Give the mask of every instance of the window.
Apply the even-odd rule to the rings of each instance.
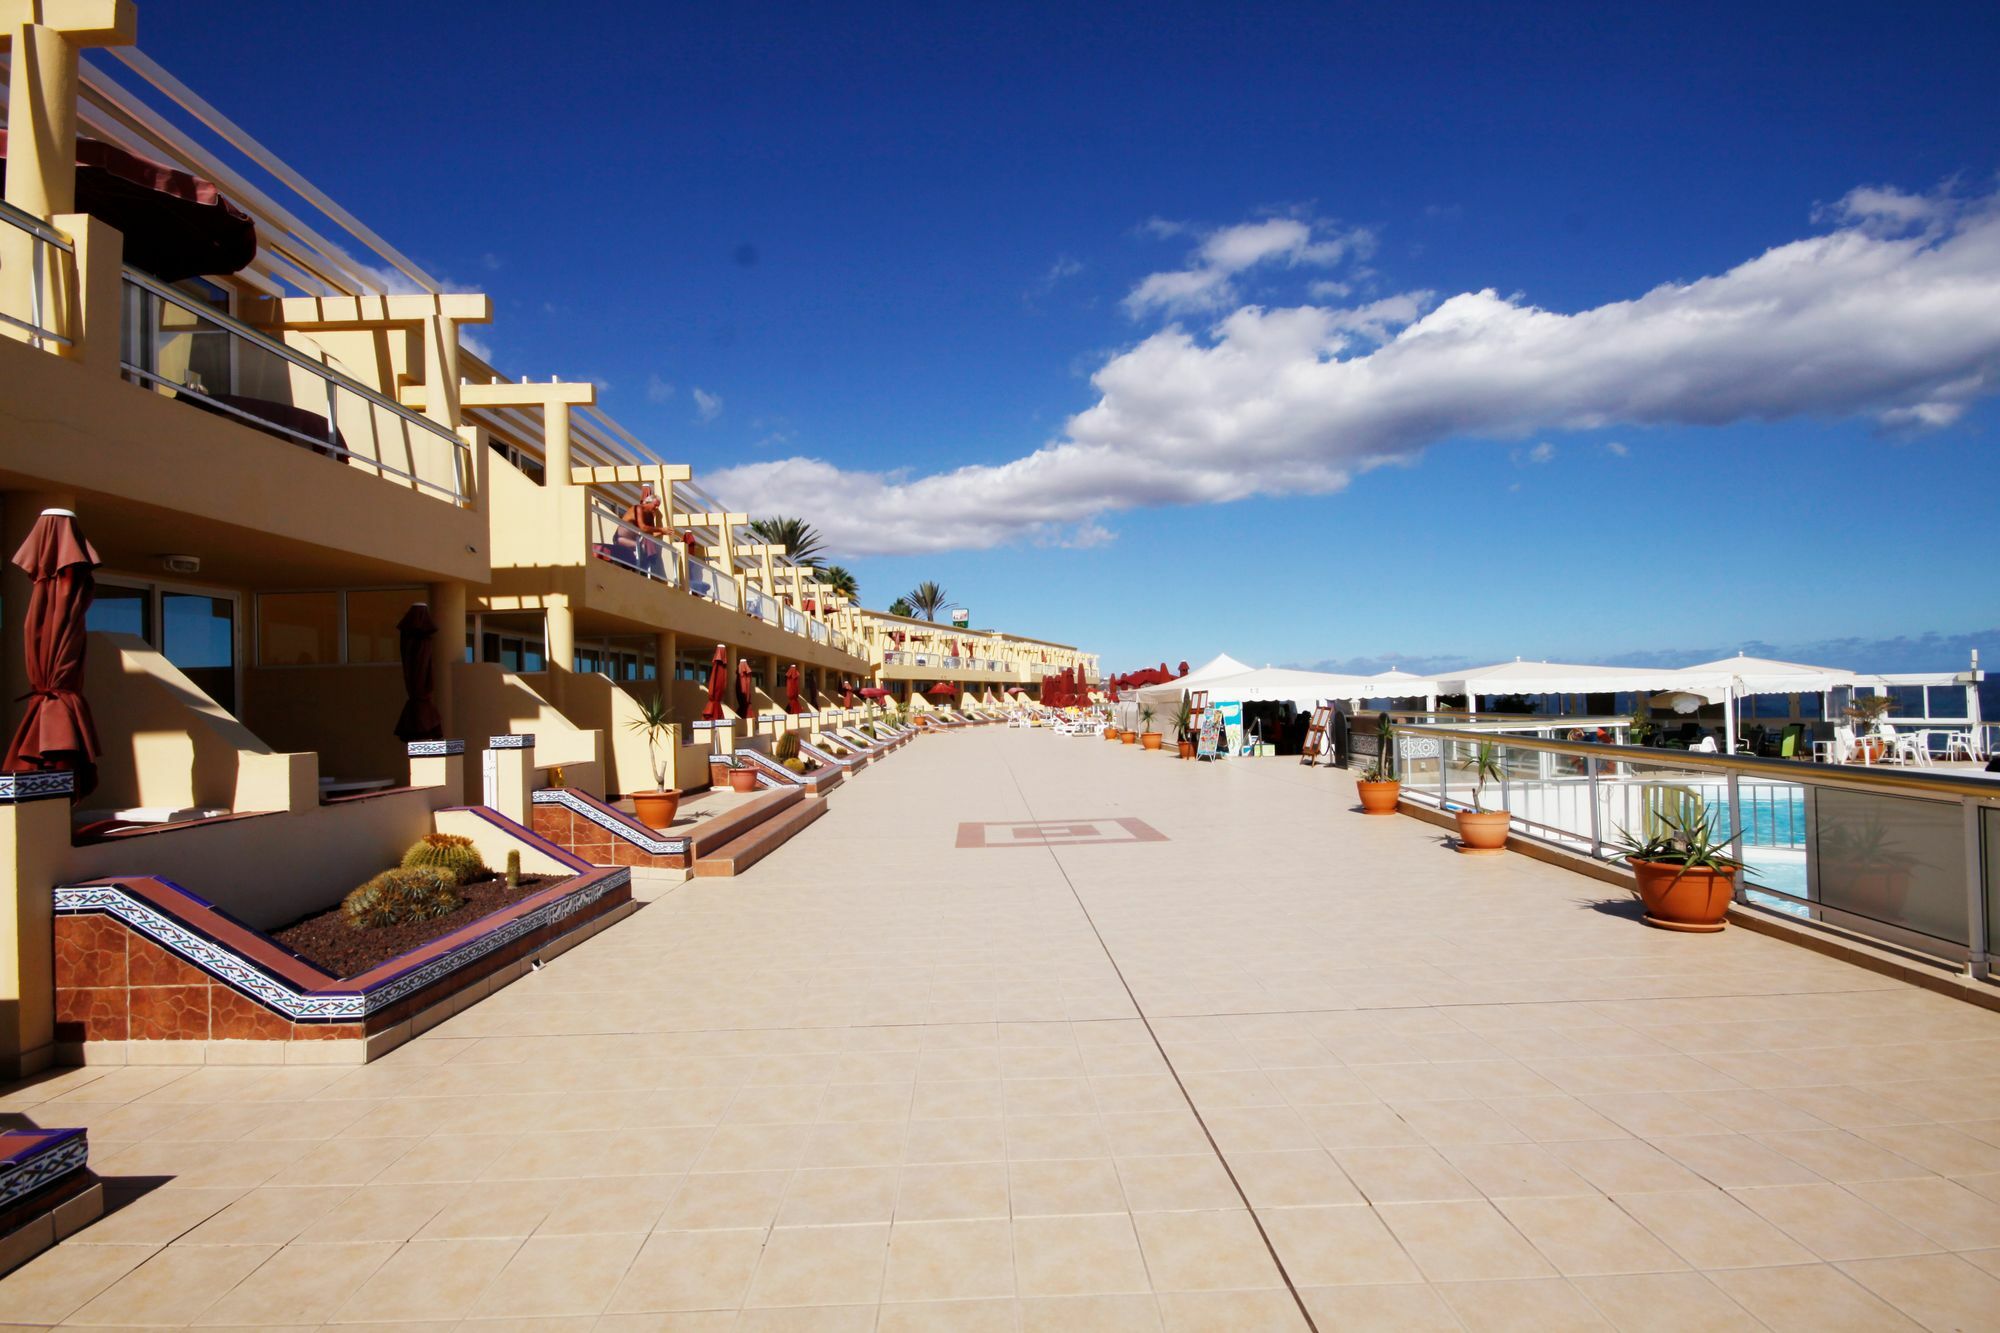
[[[265,666],[333,665],[339,662],[339,635],[340,593],[328,592],[261,594],[258,599],[259,664]]]
[[[351,664],[372,663],[395,663],[400,661],[400,637],[396,625],[415,602],[423,601],[425,594],[417,589],[352,590],[345,594],[347,662]]]
[[[151,590],[144,588],[134,588],[100,583],[95,586],[94,599],[86,614],[86,627],[88,631],[127,634],[151,643]]]

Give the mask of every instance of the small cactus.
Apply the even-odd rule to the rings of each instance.
[[[342,904],[342,914],[350,926],[361,929],[379,928],[445,916],[464,905],[456,883],[447,872],[431,867],[407,867],[384,871],[347,895]]]
[[[799,753],[799,739],[797,733],[788,731],[778,737],[773,746],[773,757],[782,762],[787,762],[797,757]]]
[[[806,761],[802,758],[795,755],[782,761],[785,768],[794,773],[802,774],[807,771]]]
[[[405,869],[432,868],[447,876],[455,886],[491,873],[470,838],[451,834],[431,833],[410,847],[400,862]]]
[[[521,861],[520,852],[516,849],[510,849],[507,854],[505,868],[505,879],[506,885],[510,890],[519,889],[521,875]]]

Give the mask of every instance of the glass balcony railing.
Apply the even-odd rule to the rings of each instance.
[[[321,360],[258,331],[194,297],[127,268],[124,275],[125,311],[121,357],[125,378],[196,409],[229,419],[367,474],[376,475],[459,505],[470,495],[470,455],[467,443],[446,427],[407,408]]]
[[[677,582],[676,556],[671,546],[621,521],[608,505],[592,500],[587,515],[591,554],[597,558],[626,568],[672,586]]]
[[[71,345],[72,340],[59,329],[55,311],[57,302],[51,292],[73,287],[74,248],[69,238],[32,215],[9,205],[0,204],[0,273],[27,271],[29,278],[25,291],[19,294],[24,303],[21,309],[0,309],[0,322],[19,332],[30,345],[43,351]]]
[[[830,629],[822,622],[815,620],[808,622],[809,636],[813,642],[824,644],[830,642]]]
[[[782,628],[788,633],[802,636],[805,632],[803,627],[804,621],[802,614],[794,608],[786,607],[783,610]]]

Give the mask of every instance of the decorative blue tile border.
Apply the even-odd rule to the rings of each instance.
[[[17,803],[71,796],[74,791],[75,774],[65,770],[51,770],[37,772],[0,774],[0,803]]]
[[[465,753],[465,742],[461,740],[421,740],[407,743],[406,752],[408,758],[459,756]]]
[[[758,770],[760,781],[763,785],[777,787],[803,786],[806,781],[803,776],[792,772],[777,761],[759,751],[746,747],[739,747],[734,753],[737,760],[750,760]]]
[[[510,734],[490,736],[487,748],[498,750],[525,750],[534,748],[534,736],[530,734]]]
[[[54,910],[58,915],[108,914],[201,970],[297,1022],[354,1022],[387,1008],[442,977],[539,928],[564,919],[630,881],[629,868],[597,869],[601,878],[409,970],[389,977],[364,991],[300,991],[225,946],[176,921],[114,884],[64,886],[54,889]],[[179,886],[155,876],[156,881],[185,894]]]
[[[0,1209],[9,1206],[56,1180],[87,1167],[88,1149],[86,1131],[79,1128],[46,1131],[59,1136],[55,1142],[37,1145],[19,1157],[0,1163]]]
[[[603,809],[569,789],[546,788],[535,791],[531,797],[532,804],[557,806],[564,808],[643,850],[655,855],[685,855],[690,845],[687,838],[658,838],[645,835],[637,825]]]

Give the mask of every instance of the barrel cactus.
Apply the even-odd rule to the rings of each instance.
[[[785,768],[794,773],[802,774],[808,771],[806,761],[802,758],[795,755],[782,761]]]
[[[773,757],[784,763],[799,756],[799,738],[796,732],[788,731],[778,737],[773,746]]]
[[[462,884],[490,873],[479,852],[469,837],[433,832],[411,846],[402,859],[401,866],[407,869],[426,868],[435,869],[449,877],[453,884]]]
[[[403,867],[382,872],[347,895],[342,904],[342,914],[349,925],[362,929],[380,928],[445,916],[464,905],[455,880],[447,873],[434,867]]]

